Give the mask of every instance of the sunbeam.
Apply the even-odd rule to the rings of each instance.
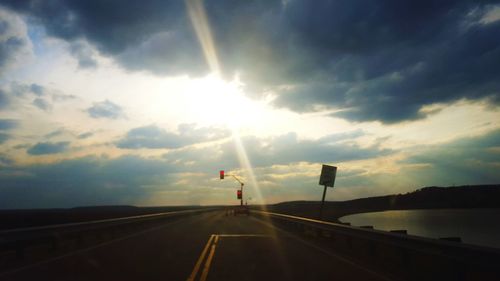
[[[220,73],[220,67],[215,46],[206,14],[203,5],[202,0],[186,0],[186,4],[191,22],[198,38],[207,62],[211,71],[217,75],[221,74]]]
[[[217,78],[220,73],[220,64],[218,60],[216,48],[212,36],[207,16],[203,5],[202,0],[186,0],[186,4],[189,16],[198,38],[208,65],[209,65],[211,71]],[[237,130],[233,125],[232,127],[232,133],[240,165],[246,172],[249,178],[250,182],[256,193],[255,195],[258,202],[264,203],[260,189],[254,175],[250,160],[242,143]]]
[[[233,129],[233,139],[237,153],[240,164],[245,170],[248,178],[250,181],[251,185],[256,193],[255,195],[256,197],[255,199],[261,204],[265,204],[260,188],[254,174],[252,166],[249,158],[245,148],[237,131]]]

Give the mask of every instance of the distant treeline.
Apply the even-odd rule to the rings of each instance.
[[[357,213],[391,210],[420,209],[470,208],[500,208],[500,185],[473,185],[474,186],[438,187],[434,186],[430,187],[425,187],[409,193],[365,198],[346,201],[329,202],[325,202],[324,218],[333,221],[345,215]],[[319,206],[320,202],[314,201],[294,201],[292,202],[285,202],[267,206],[269,210],[282,213],[285,213],[314,218],[318,216]]]
[[[138,207],[125,205],[123,206],[96,206],[80,207],[64,209],[31,209],[9,210],[0,210],[0,229],[7,229],[29,227],[78,222],[107,219],[125,217],[165,212],[199,208],[201,206],[182,206],[160,207]]]

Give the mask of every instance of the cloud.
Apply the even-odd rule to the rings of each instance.
[[[0,155],[0,167],[6,166],[10,166],[14,164],[14,160],[13,160],[9,157],[5,155],[1,154]]]
[[[13,15],[7,11],[0,8],[0,74],[2,74],[22,60],[31,55],[31,43],[27,35],[27,31],[26,26],[22,20],[17,16]]]
[[[8,96],[1,88],[0,90],[0,110],[7,108],[7,107],[10,103],[9,97]]]
[[[0,131],[9,130],[16,128],[19,126],[19,121],[14,119],[0,119]]]
[[[359,137],[366,135],[361,128],[357,130],[351,131],[333,134],[328,135],[323,137],[318,140],[319,143],[332,143],[339,142],[345,140],[349,140],[351,141]]]
[[[64,134],[65,134],[65,130],[62,128],[58,129],[57,129],[45,135],[44,137],[49,139],[55,137],[60,136]]]
[[[174,168],[170,167],[165,161],[148,159],[132,156],[125,156],[119,158],[111,159],[96,157],[86,157],[46,164],[37,164],[22,166],[8,166],[3,168],[0,174],[0,207],[5,208],[39,208],[69,207],[93,205],[137,204],[142,199],[147,198],[157,191],[153,186],[163,184],[168,181],[167,174],[176,172]]]
[[[5,132],[5,131],[9,131],[18,127],[20,125],[19,124],[18,120],[10,119],[0,119],[0,144],[2,144],[6,142],[7,140],[11,138],[10,134],[6,133]]]
[[[77,136],[78,139],[86,139],[94,135],[94,133],[90,132],[84,132],[86,133],[82,133]]]
[[[60,93],[57,90],[51,89],[35,83],[28,83],[10,82],[0,89],[0,109],[9,107],[13,109],[20,106],[22,104],[30,103],[39,109],[47,112],[51,111],[55,102],[60,102],[76,98],[73,96]]]
[[[347,3],[335,2],[312,4],[302,1],[288,1],[285,7],[280,1],[254,1],[250,3],[206,4],[223,67],[230,74],[240,69],[244,83],[273,89],[278,94],[274,104],[301,112],[329,109],[339,110],[331,116],[357,121],[379,120],[388,123],[425,118],[427,113],[421,111],[422,106],[438,102],[449,102],[460,98],[479,99],[490,96],[498,97],[497,55],[498,21],[481,21],[490,11],[487,6],[457,1],[443,3],[438,8],[422,1],[418,9],[414,8],[417,2],[411,2],[405,6],[394,2],[382,1],[376,4],[358,1]],[[103,54],[114,58],[127,68],[162,73],[162,67],[176,66],[169,73],[190,73],[194,65],[203,65],[202,60],[177,64],[172,59],[170,64],[160,60],[161,56],[177,58],[182,55],[199,59],[196,40],[192,40],[192,30],[181,28],[179,22],[185,21],[184,6],[147,2],[142,10],[135,10],[132,22],[116,21],[117,17],[93,17],[96,13],[83,4],[63,3],[53,10],[44,2],[18,3],[5,1],[4,5],[22,12],[48,28],[49,33],[74,43],[87,42]],[[163,5],[174,5],[164,20],[154,14],[145,21],[144,31],[135,17],[145,11]],[[130,3],[118,8],[107,2],[102,13],[123,13]],[[114,21],[100,26],[105,30],[88,28],[96,25],[96,21]],[[188,49],[174,42],[191,42]],[[478,15],[471,16],[469,11],[478,10]],[[56,24],[55,18],[68,25]],[[46,16],[50,12],[55,16],[51,19]],[[117,29],[120,36],[111,36]],[[135,29],[145,32],[127,32]],[[282,89],[283,84],[291,87]],[[234,13],[226,13],[229,8]]]
[[[50,4],[36,1],[29,1],[21,3],[17,1],[2,1],[4,5],[16,11],[27,14],[36,23],[43,25],[46,29],[49,35],[61,38],[70,42],[79,42],[83,38],[96,48],[102,54],[112,56],[120,63],[129,69],[144,70],[149,70],[155,73],[177,75],[181,73],[188,74],[207,72],[201,51],[186,14],[183,1],[146,1],[140,4],[131,2],[123,3],[111,2],[99,3],[99,12],[94,8],[97,3],[92,1],[84,3],[64,1],[60,0]],[[77,59],[82,58],[88,62],[86,53],[82,57],[77,52]]]
[[[61,153],[67,150],[69,146],[70,142],[64,141],[60,142],[40,142],[36,144],[27,150],[27,153],[31,155],[41,155],[54,154]]]
[[[31,92],[37,96],[44,96],[46,91],[46,89],[42,86],[34,83],[29,87],[31,91]]]
[[[364,148],[352,143],[341,143],[342,138],[338,135],[334,135],[316,140],[300,140],[295,132],[271,138],[259,138],[251,136],[246,136],[241,139],[242,145],[245,149],[251,163],[252,167],[266,167],[276,165],[288,165],[301,162],[316,163],[336,163],[375,158],[392,154],[396,151],[385,149],[381,149],[377,147],[372,147]],[[211,167],[215,170],[223,168],[229,170],[234,169],[238,169],[240,165],[237,149],[232,141],[228,141],[216,145],[200,148],[192,148],[168,152],[164,156],[168,161],[194,169],[203,169],[206,167]]]
[[[51,103],[46,100],[47,99],[39,98],[35,98],[33,101],[33,105],[42,110],[47,112],[51,111],[52,107]]]
[[[425,118],[427,113],[421,111],[422,107],[430,104],[452,102],[463,98],[475,100],[489,97],[496,107],[499,102],[500,50],[500,21],[496,20],[495,1],[472,2],[464,0],[448,1],[437,4],[431,1],[411,1],[403,3],[387,0],[374,2],[364,0],[315,2],[304,0],[286,1],[231,1],[205,4],[224,74],[231,78],[237,72],[249,91],[259,93],[267,89],[277,94],[274,105],[298,111],[337,110],[333,116],[356,121],[378,121],[389,123]],[[43,25],[50,35],[74,42],[84,39],[103,55],[112,57],[124,67],[134,70],[146,70],[159,74],[182,75],[201,75],[208,71],[182,1],[151,1],[136,3],[107,2],[99,4],[100,9],[94,9],[93,1],[78,2],[56,1],[2,1],[6,7],[28,15],[33,21]]]
[[[341,163],[335,188],[330,194],[339,200],[409,191],[427,185],[436,185],[496,183],[500,180],[497,170],[499,165],[498,144],[500,140],[500,131],[495,131],[482,136],[461,139],[434,146],[412,148],[410,157],[397,163],[402,168],[396,173],[377,171],[368,172],[369,168],[350,168],[348,162],[363,159],[375,159],[381,156],[389,156],[397,151],[384,150],[374,147],[362,148],[351,143],[347,143],[338,134],[315,140],[301,140],[293,133],[271,138],[244,137],[242,141],[250,158],[261,192],[266,199],[274,202],[290,200],[319,200],[320,190],[316,189],[321,163]],[[136,156],[125,156],[113,158],[91,156],[50,163],[17,165],[6,156],[0,155],[0,207],[10,208],[72,207],[86,205],[136,204],[143,202],[158,204],[205,202],[202,198],[210,198],[214,204],[228,203],[234,197],[229,181],[226,186],[218,180],[217,173],[220,169],[239,170],[240,166],[234,144],[230,141],[195,148],[187,148],[170,151],[161,159],[144,158]],[[253,188],[249,183],[247,194],[254,197]],[[209,192],[211,196],[201,195]]]
[[[0,144],[2,144],[6,142],[10,137],[10,135],[2,132],[0,132]]]
[[[229,136],[229,131],[222,129],[212,127],[204,128],[197,128],[192,124],[182,124],[178,126],[178,133],[169,132],[155,125],[140,127],[132,129],[120,140],[116,142],[116,147],[127,149],[137,149],[144,148],[153,149],[178,148],[192,144],[216,140]]]
[[[116,119],[121,118],[125,116],[122,108],[118,105],[108,100],[105,100],[105,101],[94,103],[92,107],[91,107],[86,110],[92,118],[103,118]]]
[[[70,51],[73,56],[78,60],[78,64],[80,68],[87,69],[91,69],[96,68],[98,64],[97,63],[96,59],[94,58],[94,54],[92,48],[87,43],[80,41],[74,41],[70,46]]]
[[[498,149],[500,146],[500,130],[496,130],[481,136],[459,139],[448,143],[422,148],[406,159],[399,163],[404,164],[414,165],[426,167],[419,169],[418,174],[422,180],[432,180],[436,182],[445,182],[450,185],[455,184],[496,184],[500,181],[500,177],[498,173],[498,167],[500,167],[500,152]]]
[[[51,92],[41,85],[34,83],[30,84],[26,83],[11,82],[9,86],[10,86],[9,91],[8,91],[10,96],[18,98],[41,98],[46,97],[51,95]]]

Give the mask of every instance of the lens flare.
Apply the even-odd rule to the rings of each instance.
[[[255,193],[256,201],[262,204],[265,203],[262,196],[260,188],[254,174],[253,169],[245,148],[237,131],[233,129],[233,139],[238,157],[241,166],[246,172],[248,178]]]
[[[211,34],[207,17],[203,5],[202,0],[186,0],[187,9],[192,23],[195,30],[204,54],[206,61],[209,66],[211,71],[217,78],[220,77],[220,67],[214,42]],[[265,202],[263,199],[261,191],[259,187],[249,158],[238,132],[238,128],[232,127],[231,129],[236,151],[241,168],[245,171],[250,183],[248,187],[253,187],[255,194],[253,195],[258,203],[262,205],[266,212]],[[275,239],[279,252],[283,254],[278,256],[282,264],[287,265],[287,260],[284,254],[283,247],[279,239]],[[271,227],[272,236],[277,237],[276,229],[273,227],[269,217],[264,217],[266,221]],[[285,272],[289,275],[291,271],[289,267],[284,267]]]
[[[192,24],[204,53],[205,58],[211,71],[216,77],[220,77],[220,66],[215,45],[211,32],[209,23],[203,4],[202,0],[185,0],[189,16]],[[257,182],[248,156],[239,136],[237,129],[233,127],[232,129],[235,146],[241,167],[245,170],[252,186],[256,194],[254,195],[259,203],[264,204],[261,192]]]
[[[202,1],[203,0],[185,0],[188,11],[189,16],[203,51],[205,57],[211,71],[218,76],[220,73],[220,67],[215,46],[206,14]]]

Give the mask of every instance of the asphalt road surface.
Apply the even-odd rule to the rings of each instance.
[[[276,228],[270,223],[252,216],[227,216],[224,211],[214,211],[200,214],[165,223],[130,235],[30,265],[8,273],[0,274],[0,280],[161,280],[261,280],[386,280],[383,276],[356,265],[340,257],[335,253],[315,245],[299,237]]]

